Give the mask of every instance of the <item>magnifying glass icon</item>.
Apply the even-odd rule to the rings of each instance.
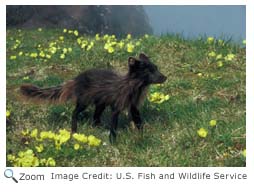
[[[16,179],[16,178],[13,177],[13,170],[11,169],[6,169],[4,173],[4,176],[7,178],[12,178],[17,184],[18,182]]]

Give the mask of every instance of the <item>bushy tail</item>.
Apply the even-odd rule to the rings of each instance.
[[[47,100],[51,102],[64,102],[71,99],[75,99],[75,93],[74,95],[75,85],[75,81],[73,80],[71,80],[60,86],[47,88],[40,88],[34,85],[30,84],[25,84],[20,87],[20,90],[23,95],[29,98],[35,99],[38,100]]]

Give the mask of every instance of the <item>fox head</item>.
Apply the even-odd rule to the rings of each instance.
[[[143,53],[142,52],[139,56],[139,59],[137,59],[133,57],[129,57],[128,61],[129,67],[129,74],[131,78],[136,78],[142,80],[146,84],[153,84],[162,83],[166,81],[167,77],[162,74],[158,69],[156,65],[151,62],[147,56]]]

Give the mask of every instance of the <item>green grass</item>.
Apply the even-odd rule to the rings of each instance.
[[[215,40],[209,43],[206,38],[187,40],[178,35],[167,35],[159,37],[150,36],[146,38],[123,40],[127,42],[132,42],[135,46],[133,52],[127,52],[125,47],[121,48],[115,48],[114,52],[110,54],[104,48],[105,41],[101,40],[97,41],[94,37],[83,36],[88,40],[88,44],[93,40],[94,46],[88,51],[84,50],[77,42],[77,37],[73,34],[64,33],[60,30],[26,30],[8,29],[7,34],[7,108],[11,113],[7,120],[7,154],[17,155],[21,151],[32,149],[38,158],[54,158],[57,166],[245,166],[245,158],[242,153],[246,149],[245,106],[246,99],[245,82],[245,45],[238,45],[231,42]],[[170,99],[160,104],[152,103],[147,100],[141,108],[141,114],[144,121],[144,131],[143,138],[133,127],[125,113],[121,114],[119,121],[117,143],[112,146],[108,140],[108,129],[110,125],[110,110],[105,110],[101,127],[93,127],[91,119],[94,108],[90,107],[85,113],[81,115],[78,124],[78,133],[91,134],[102,140],[102,144],[97,147],[84,146],[82,150],[73,150],[74,143],[65,144],[60,150],[56,150],[53,144],[45,141],[43,144],[45,149],[42,153],[37,153],[35,147],[39,141],[35,141],[29,137],[22,135],[22,131],[26,130],[51,131],[56,132],[60,129],[71,129],[71,116],[74,105],[70,103],[59,105],[52,105],[45,103],[36,104],[24,100],[19,93],[19,86],[25,83],[32,83],[43,87],[59,85],[65,81],[71,79],[83,71],[90,68],[112,68],[121,73],[127,72],[127,60],[129,56],[136,56],[141,52],[145,52],[168,78],[162,87],[151,86],[150,92],[161,92],[169,95]],[[29,57],[32,52],[40,53],[40,51],[48,52],[50,42],[56,42],[57,51],[48,59],[38,56],[34,58]],[[203,139],[196,133],[202,126],[208,131],[208,135]],[[72,48],[72,51],[67,53],[64,59],[59,58],[64,48]],[[211,127],[208,123],[213,119],[217,120],[217,127]],[[229,54],[234,54],[234,58],[227,62],[224,57]],[[214,50],[216,57],[209,57],[208,54]],[[222,54],[222,59],[215,59],[218,54]],[[64,41],[59,41],[59,36],[64,36]],[[223,66],[218,67],[218,61],[222,62]],[[11,162],[7,160],[7,165],[12,166]],[[20,52],[24,52],[22,56],[18,56]],[[14,55],[17,59],[9,59]],[[134,44],[140,41],[140,45]]]

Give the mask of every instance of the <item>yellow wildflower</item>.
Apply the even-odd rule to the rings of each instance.
[[[41,143],[39,146],[35,146],[36,149],[38,153],[41,153],[44,149],[43,145]]]
[[[64,36],[60,36],[59,39],[59,40],[64,41]]]
[[[21,50],[18,55],[21,56],[23,55],[23,52]]]
[[[169,95],[163,95],[165,94],[158,92],[154,92],[156,93],[152,93],[148,98],[149,101],[155,103],[159,104],[165,101],[169,100]]]
[[[203,138],[207,137],[208,132],[207,131],[205,128],[200,128],[197,132],[197,134],[200,135],[198,136]]]
[[[79,34],[79,33],[76,29],[74,32],[75,37],[76,36],[80,35]]]
[[[89,135],[88,138],[88,145],[91,146],[99,146],[101,144],[101,140],[92,135]]]
[[[9,118],[11,114],[12,113],[8,110],[6,110],[6,117]]]
[[[108,53],[113,53],[114,52],[114,48],[110,46],[108,49]]]
[[[132,43],[128,43],[127,46],[127,52],[132,53],[134,49],[134,45]]]
[[[44,58],[45,56],[45,54],[42,50],[39,54],[40,57]]]
[[[211,57],[215,57],[216,55],[217,54],[213,51],[212,51],[208,53],[208,56]]]
[[[12,55],[11,57],[10,55],[10,60],[15,60],[17,58],[16,55]]]
[[[68,52],[72,52],[72,48],[70,46],[68,49]]]
[[[132,38],[131,34],[127,34],[127,37],[125,38],[130,39]]]
[[[242,154],[246,159],[246,149],[245,149],[241,152]]]
[[[68,49],[67,48],[63,48],[63,50],[62,50],[65,55],[68,51]]]
[[[63,33],[67,33],[67,29],[63,29]]]
[[[223,58],[227,61],[232,61],[235,57],[235,55],[231,53],[229,54],[228,54]]]
[[[65,59],[65,54],[61,54],[60,57],[61,59]]]
[[[87,143],[88,139],[87,136],[86,136],[83,134],[74,133],[72,136],[74,139],[78,141],[83,143]]]
[[[13,155],[9,154],[8,156],[7,154],[7,160],[12,162],[13,161],[16,159],[15,155]]]
[[[95,37],[96,41],[99,41],[100,39],[99,33],[98,35],[97,33]]]
[[[223,62],[222,61],[218,61],[217,63],[218,67],[222,67],[223,66]]]
[[[213,127],[217,125],[217,121],[215,120],[211,120],[209,123],[211,127]]]
[[[38,132],[37,128],[36,130],[35,128],[33,131],[32,129],[30,136],[33,138],[37,138]]]
[[[146,39],[150,37],[148,36],[150,35],[146,34],[144,36]]]
[[[56,166],[56,164],[55,160],[51,157],[49,157],[46,163],[46,166],[51,166],[52,167]]]
[[[214,42],[214,38],[212,37],[208,37],[207,40],[208,43],[211,44]]]
[[[216,60],[218,60],[222,58],[222,54],[218,54],[216,57]]]
[[[31,52],[30,57],[35,58],[39,55],[36,53],[32,53]]]
[[[79,150],[80,146],[80,145],[76,143],[75,145],[74,143],[74,148],[75,150]]]

